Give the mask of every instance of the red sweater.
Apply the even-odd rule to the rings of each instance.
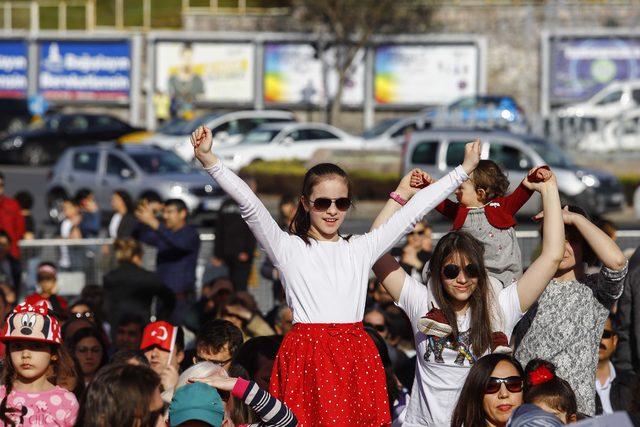
[[[20,259],[20,253],[18,245],[18,241],[21,240],[25,232],[25,222],[19,204],[14,199],[1,195],[0,196],[0,230],[5,230],[11,239],[10,254],[16,259]]]
[[[512,193],[504,197],[495,198],[485,205],[484,210],[486,216],[489,223],[496,228],[503,229],[514,227],[517,223],[514,217],[516,213],[529,199],[534,192],[528,189],[521,183]],[[436,210],[453,221],[453,230],[459,230],[465,221],[470,208],[464,206],[447,199],[436,207]]]

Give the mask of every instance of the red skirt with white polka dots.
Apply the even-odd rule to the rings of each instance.
[[[390,425],[389,405],[384,370],[376,347],[359,322],[347,324],[306,324],[296,323],[284,339],[274,363],[270,386],[270,393],[285,403],[295,414],[301,426],[375,426]]]

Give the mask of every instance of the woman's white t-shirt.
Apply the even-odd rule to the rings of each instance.
[[[428,287],[406,274],[404,285],[398,303],[410,319],[414,335],[417,361],[414,381],[404,426],[450,426],[452,414],[472,363],[473,359],[469,333],[470,325],[470,309],[458,321],[459,339],[455,347],[447,340],[427,336],[417,329],[418,320],[430,310],[435,299]],[[505,333],[509,338],[516,324],[522,316],[516,283],[501,290],[497,296],[497,300],[502,312]]]

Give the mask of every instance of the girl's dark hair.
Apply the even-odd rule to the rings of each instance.
[[[142,258],[143,254],[143,248],[141,243],[137,240],[131,237],[127,237],[123,238],[117,238],[113,243],[115,250],[115,257],[118,263],[131,262],[135,256]]]
[[[575,394],[568,382],[556,375],[556,368],[554,364],[546,360],[535,358],[528,362],[525,369],[524,398],[524,403],[533,403],[543,401],[550,407],[559,411],[564,412],[569,415],[577,414],[577,403]],[[536,385],[532,383],[531,373],[541,368],[545,368],[553,374],[552,378]]]
[[[244,425],[256,423],[259,419],[253,410],[249,406],[245,404],[243,400],[236,397],[231,394],[228,401],[225,409],[228,411],[230,418],[234,425]],[[246,369],[240,365],[233,364],[230,368],[228,373],[230,377],[241,378],[247,380],[251,379]]]
[[[88,387],[79,411],[76,426],[90,427],[121,426],[153,427],[159,414],[150,412],[149,408],[156,390],[160,384],[160,378],[150,367],[124,364],[110,365],[99,371]]]
[[[598,261],[597,257],[591,247],[576,227],[572,225],[565,225],[565,237],[570,241],[579,242],[582,249],[582,262],[592,265]],[[567,205],[569,211],[584,216],[587,220],[591,221],[589,214],[582,207],[575,205]]]
[[[487,425],[486,416],[483,406],[483,400],[487,386],[493,371],[499,363],[503,361],[511,363],[516,369],[524,381],[524,372],[521,365],[516,359],[511,356],[504,354],[493,353],[482,357],[472,365],[463,387],[457,403],[453,413],[451,427],[474,426],[482,426]]]
[[[119,189],[114,191],[114,194],[117,194],[122,200],[127,210],[127,213],[132,213],[135,209],[133,201],[130,195],[124,190]]]
[[[473,172],[472,180],[474,184],[475,189],[485,189],[486,195],[484,202],[488,202],[493,199],[506,196],[509,186],[509,180],[498,164],[490,160],[480,160],[479,164]]]
[[[388,394],[390,412],[393,413],[393,409],[394,403],[400,394],[400,390],[394,377],[393,366],[388,351],[386,343],[384,340],[376,330],[370,327],[364,327],[365,332],[369,335],[377,349],[381,359],[385,373],[386,382],[386,386]]]
[[[8,399],[13,387],[13,383],[17,377],[17,371],[12,362],[10,354],[13,342],[7,342],[6,347],[2,370],[2,382],[5,386],[5,396],[0,403],[0,420],[4,425],[13,427],[16,425],[14,421],[8,417],[8,413],[21,412],[17,409],[7,407]],[[63,346],[54,344],[49,344],[52,356],[50,364],[51,369],[44,374],[48,376],[48,380],[55,384],[56,380],[60,373],[68,368],[68,364],[70,359],[68,354]],[[21,420],[26,414],[26,407],[23,407],[21,414]]]
[[[303,186],[300,200],[299,200],[295,215],[292,222],[289,226],[289,232],[296,235],[302,239],[306,244],[310,244],[309,236],[310,222],[310,215],[305,209],[302,198],[308,203],[314,188],[318,183],[324,179],[334,176],[342,178],[346,183],[348,190],[347,197],[351,198],[352,194],[352,187],[349,179],[345,171],[337,165],[330,163],[321,163],[309,169],[305,175],[303,182]]]
[[[69,391],[73,393],[79,401],[84,394],[85,390],[84,376],[82,372],[80,364],[77,358],[69,352],[65,346],[59,346],[58,355],[58,361],[54,367],[54,375],[48,379],[49,381],[56,385],[61,386],[62,379],[70,378],[74,378],[75,382],[75,388]]]
[[[435,248],[430,263],[428,277],[425,283],[431,280],[433,292],[438,305],[443,312],[452,328],[452,340],[457,341],[459,332],[456,314],[451,302],[451,297],[446,293],[444,284],[441,278],[441,272],[445,264],[457,253],[461,259],[466,259],[468,263],[476,265],[479,272],[476,289],[469,298],[469,310],[471,310],[470,333],[472,347],[474,355],[482,355],[490,348],[491,340],[491,320],[489,308],[493,297],[489,289],[489,279],[486,272],[484,261],[484,245],[468,233],[460,231],[453,231],[441,238]]]
[[[74,334],[66,344],[70,352],[75,356],[76,347],[82,339],[92,337],[96,339],[99,343],[102,349],[102,355],[99,368],[105,366],[108,362],[108,347],[104,339],[104,336],[101,331],[96,328],[92,327],[88,327],[77,330]]]

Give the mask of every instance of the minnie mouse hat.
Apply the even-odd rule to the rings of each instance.
[[[16,306],[8,317],[0,335],[0,341],[5,342],[19,340],[40,342],[54,344],[62,344],[61,329],[60,324],[57,318],[50,313],[49,307],[46,300],[41,300],[31,304],[24,302]]]

